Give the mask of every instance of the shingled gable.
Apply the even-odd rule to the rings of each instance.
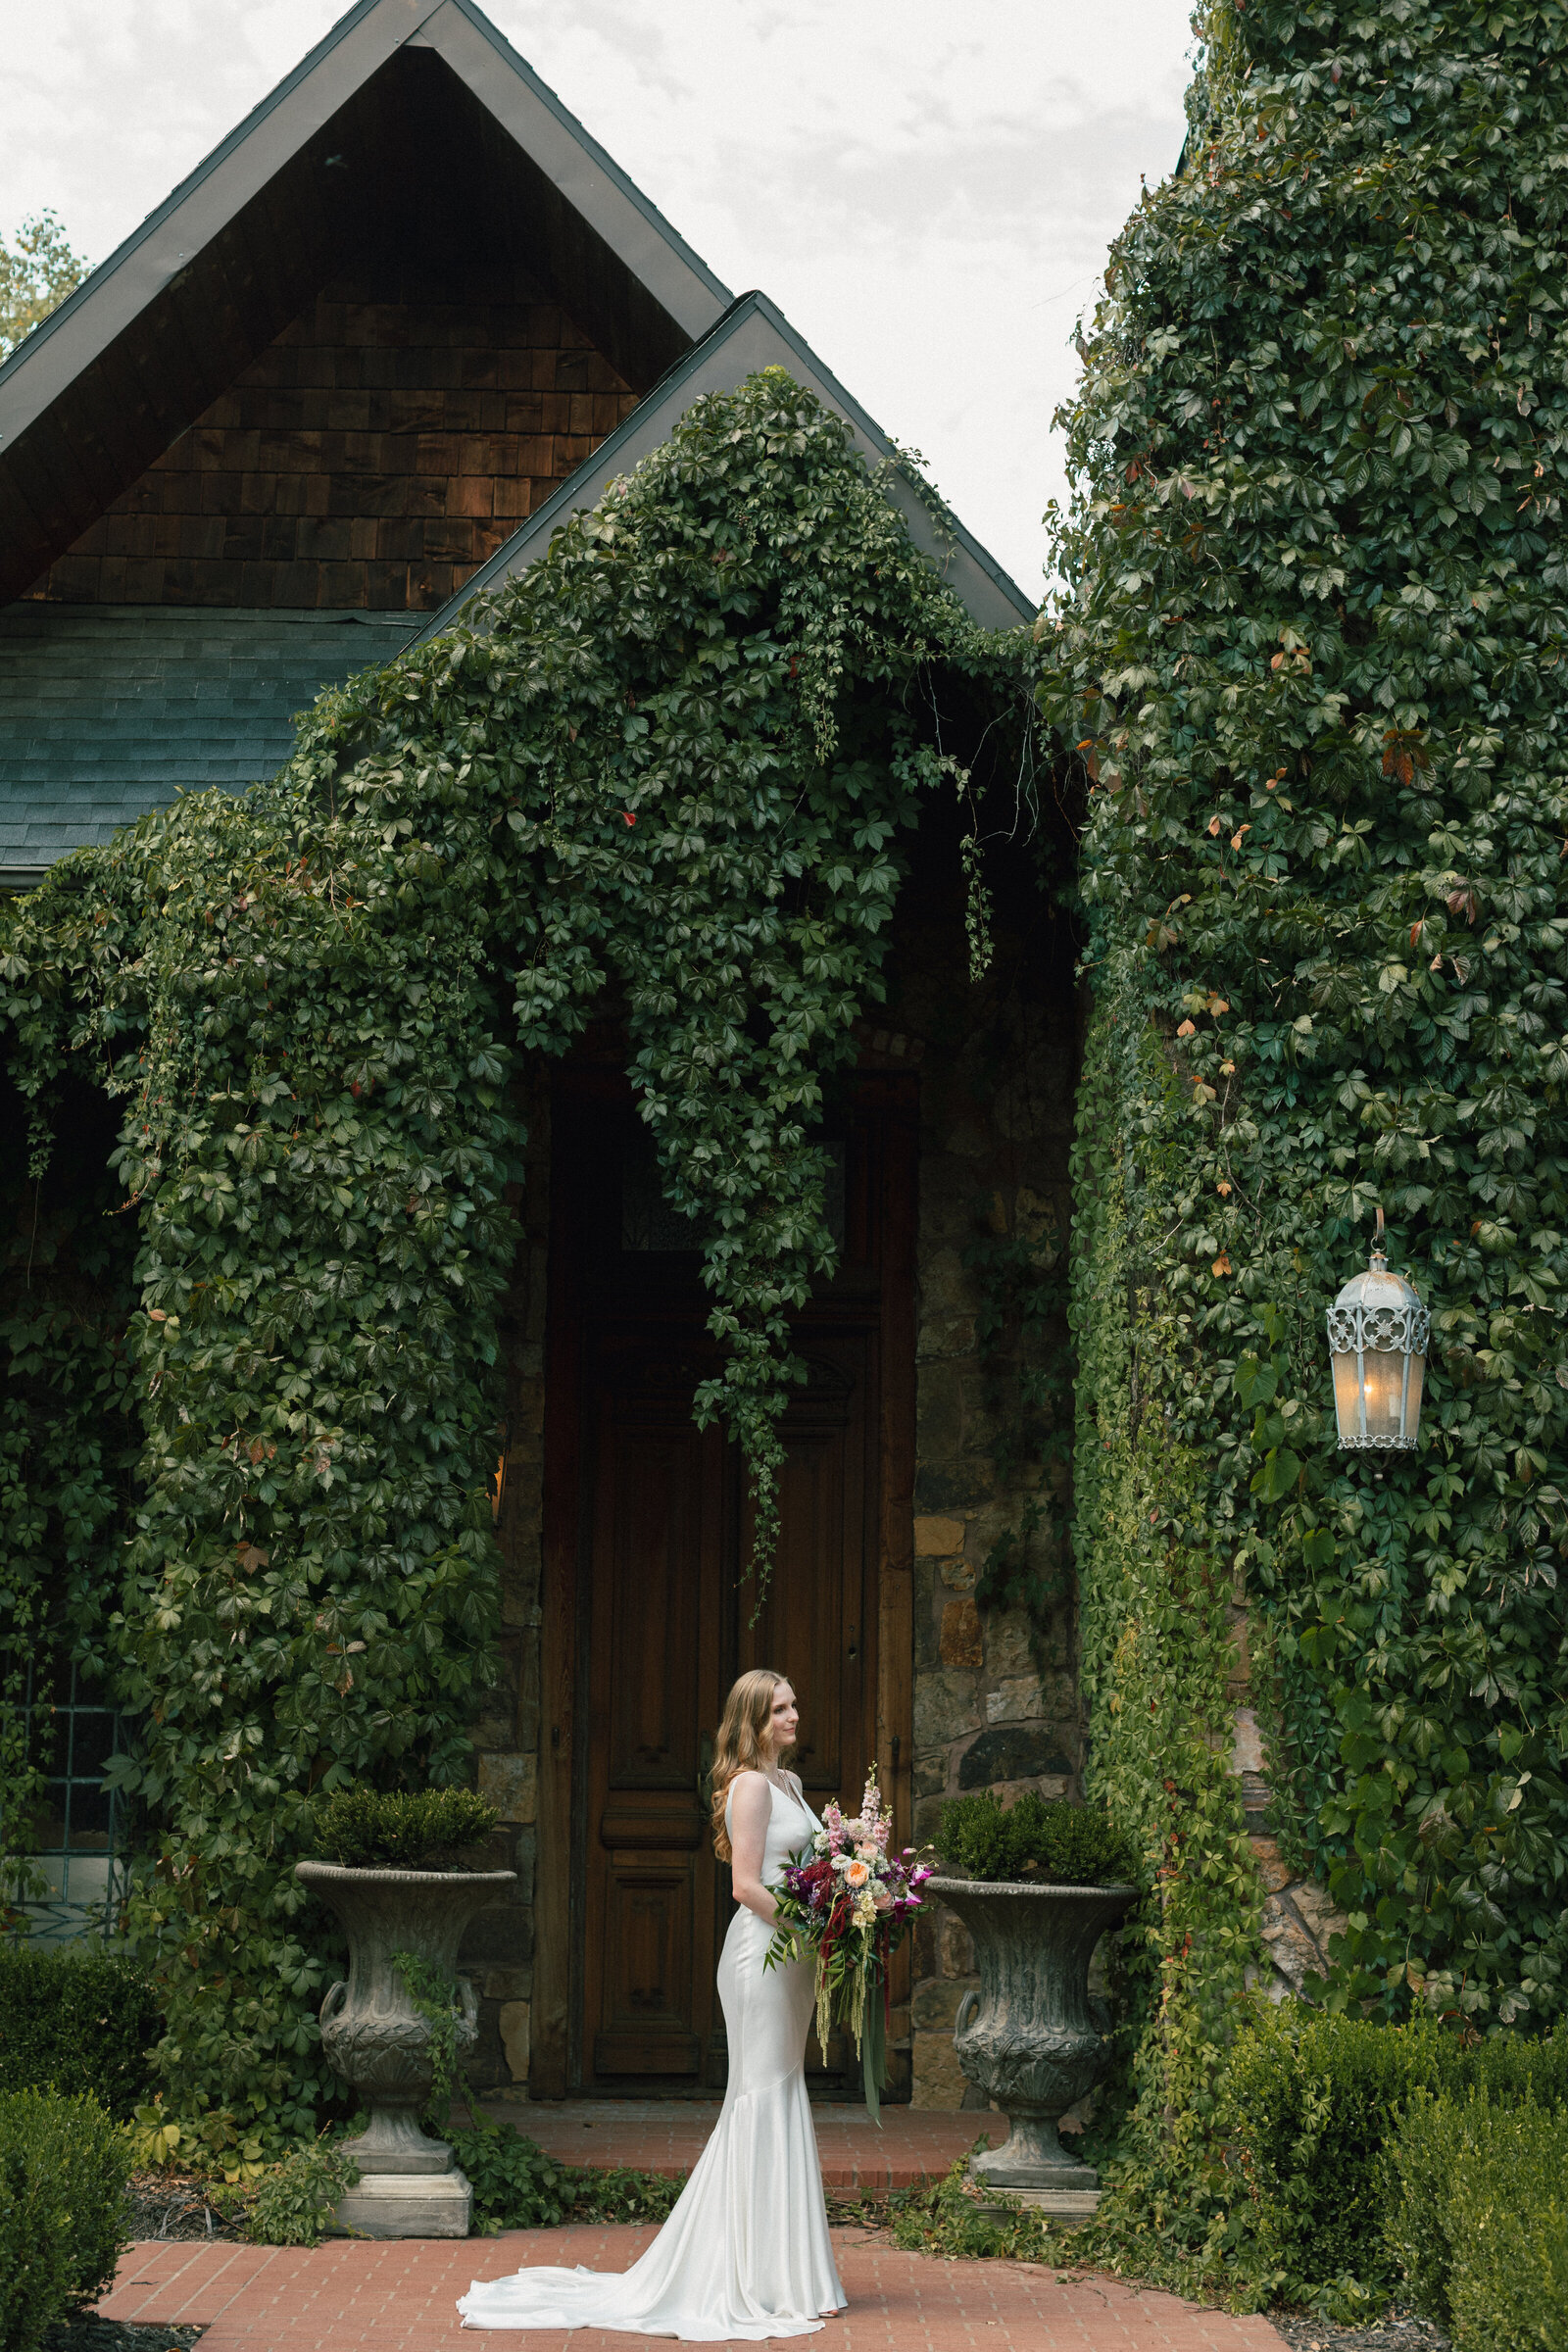
[[[469,0],[361,0],[275,89],[0,368],[0,601],[20,594],[298,314],[332,272],[395,213],[441,197],[454,212],[472,194],[474,231],[503,229],[628,382],[646,386],[719,317],[730,295]]]
[[[574,514],[595,504],[609,485],[668,439],[682,414],[704,394],[734,389],[750,375],[779,366],[849,424],[855,445],[870,466],[880,466],[886,494],[903,515],[911,536],[981,625],[1004,630],[1033,620],[1037,608],[949,510],[920,490],[893,442],[835,378],[765,294],[754,291],[740,298],[599,447],[421,628],[414,641],[420,644],[453,626],[472,598],[526,568],[543,555],[556,531]]]

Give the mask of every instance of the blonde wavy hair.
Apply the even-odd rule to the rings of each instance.
[[[741,1675],[730,1689],[716,1737],[710,1773],[712,1839],[717,1858],[727,1863],[733,1855],[725,1825],[725,1805],[730,1783],[742,1771],[763,1769],[762,1736],[768,1725],[776,1690],[789,1679],[769,1668],[757,1668]]]

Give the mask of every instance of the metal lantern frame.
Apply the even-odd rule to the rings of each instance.
[[[1369,1271],[1347,1284],[1327,1313],[1340,1449],[1380,1453],[1413,1451],[1417,1447],[1431,1317],[1412,1287],[1400,1276],[1389,1272],[1385,1250],[1384,1212],[1379,1205]],[[1368,1428],[1368,1360],[1396,1354],[1402,1358],[1396,1427],[1385,1411],[1383,1429]],[[1347,1412],[1349,1364],[1354,1359],[1353,1410]]]

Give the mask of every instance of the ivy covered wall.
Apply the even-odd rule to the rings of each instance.
[[[1561,679],[1568,616],[1561,505],[1568,406],[1564,17],[1549,6],[1217,4],[1207,12],[1184,172],[1144,199],[1115,246],[1067,426],[1078,490],[1059,541],[1069,593],[1043,640],[1042,703],[1079,760],[1090,808],[1080,865],[1094,1004],[1078,1115],[1073,1319],[1079,1358],[1076,1540],[1092,1786],[1139,1835],[1159,1893],[1138,1970],[1137,2131],[1154,2170],[1204,2162],[1231,1999],[1265,1964],[1262,1860],[1315,1901],[1330,2000],[1544,2026],[1562,2008],[1568,1940],[1568,1724],[1563,1607],[1568,1433],[1563,1088],[1568,1079],[1568,729]],[[1375,1205],[1434,1319],[1421,1450],[1383,1463],[1335,1450],[1322,1313],[1366,1255]],[[1256,1721],[1260,1753],[1236,1755],[1239,1699]],[[1238,1647],[1238,1595],[1250,1604],[1250,1659]]]

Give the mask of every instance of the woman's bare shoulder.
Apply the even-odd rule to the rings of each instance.
[[[771,1784],[765,1774],[754,1768],[743,1768],[734,1775],[729,1784],[729,1794],[733,1798],[749,1805],[760,1803],[770,1789]]]

